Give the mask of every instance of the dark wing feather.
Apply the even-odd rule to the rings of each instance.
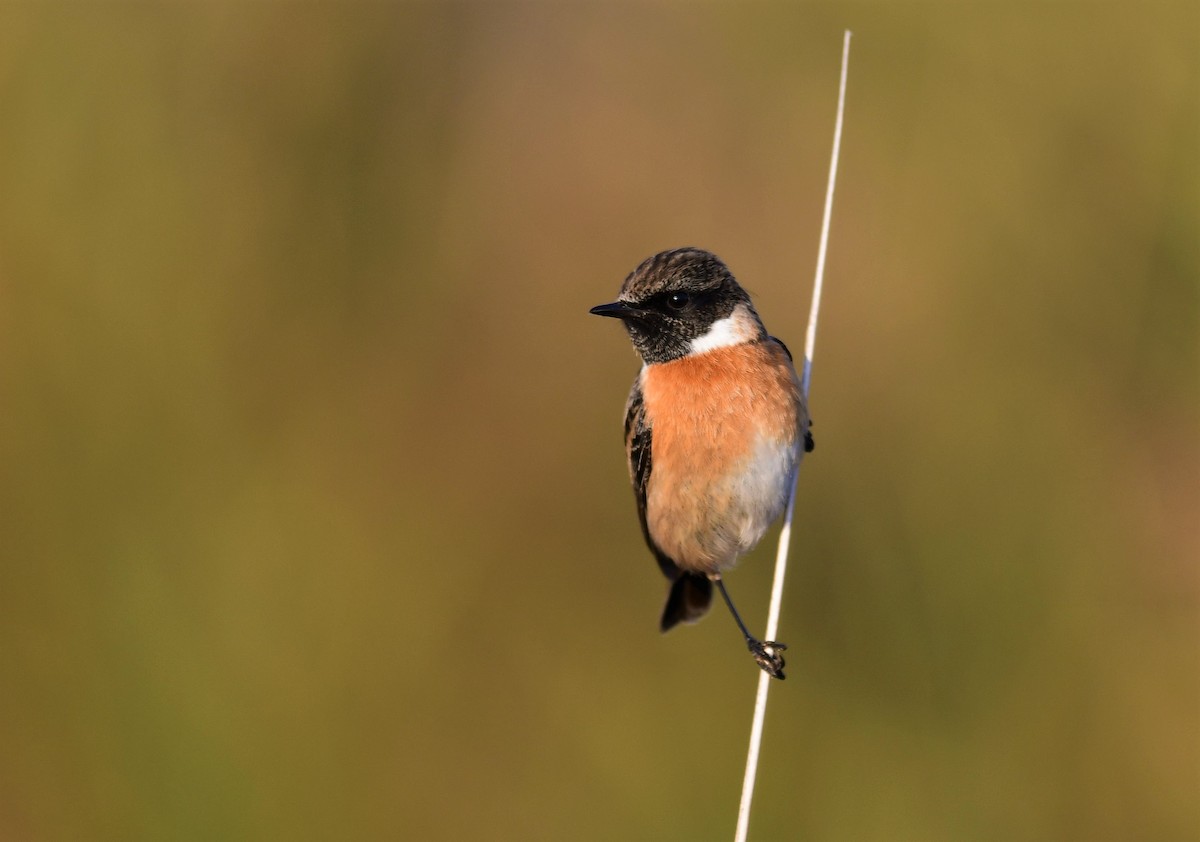
[[[645,541],[655,557],[664,575],[673,582],[680,577],[680,570],[673,560],[661,551],[650,536],[647,521],[647,492],[652,466],[651,454],[652,432],[645,412],[640,381],[635,381],[630,393],[626,408],[624,429],[626,450],[631,481],[634,490],[640,524]]]
[[[805,453],[814,451],[815,443],[810,428],[812,423],[811,418],[806,417],[803,434],[804,442],[804,449]],[[793,356],[786,344],[782,340],[772,336],[768,338],[780,345],[788,357],[789,361],[794,361]]]
[[[776,343],[781,346],[790,361],[794,361],[794,358],[790,350],[784,342],[778,338],[773,336],[769,336],[768,339]]]

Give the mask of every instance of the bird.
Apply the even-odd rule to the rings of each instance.
[[[750,298],[720,257],[698,247],[665,250],[646,259],[625,278],[616,301],[591,308],[589,313],[621,320],[643,364],[626,401],[624,425],[625,450],[643,538],[670,585],[660,622],[661,631],[700,620],[711,607],[714,584],[720,592],[758,666],[774,678],[785,679],[784,643],[759,640],[748,631],[725,587],[723,575],[755,547],[786,506],[801,457],[814,448],[806,399],[789,350],[781,341],[769,335]]]

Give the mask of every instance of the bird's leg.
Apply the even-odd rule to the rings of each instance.
[[[785,644],[773,641],[760,641],[749,633],[726,590],[721,575],[715,574],[709,574],[709,579],[716,584],[724,600],[746,641],[748,648],[758,665],[773,678],[783,680],[785,676],[783,670],[785,663],[784,659],[780,653],[787,648]]]

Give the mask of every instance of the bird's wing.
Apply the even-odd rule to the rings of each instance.
[[[812,418],[808,415],[806,395],[800,394],[801,410],[798,414],[803,438],[805,452],[813,452],[815,445],[811,430]],[[767,338],[779,345],[787,356],[789,361],[794,361],[793,356],[786,344],[776,337],[772,336]]]
[[[768,339],[781,346],[787,356],[789,361],[794,361],[794,358],[790,350],[784,342],[778,338],[773,336],[768,336]]]
[[[652,467],[651,449],[652,439],[652,430],[645,411],[640,379],[634,382],[626,406],[624,429],[628,465],[637,505],[639,520],[645,541],[655,557],[664,575],[673,582],[680,576],[680,569],[655,543],[650,534],[647,521],[647,496]]]

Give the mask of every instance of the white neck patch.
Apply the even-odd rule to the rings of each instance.
[[[698,354],[724,347],[736,346],[755,340],[759,334],[758,324],[744,305],[738,305],[730,316],[715,321],[706,333],[692,340],[690,344],[690,354]]]

